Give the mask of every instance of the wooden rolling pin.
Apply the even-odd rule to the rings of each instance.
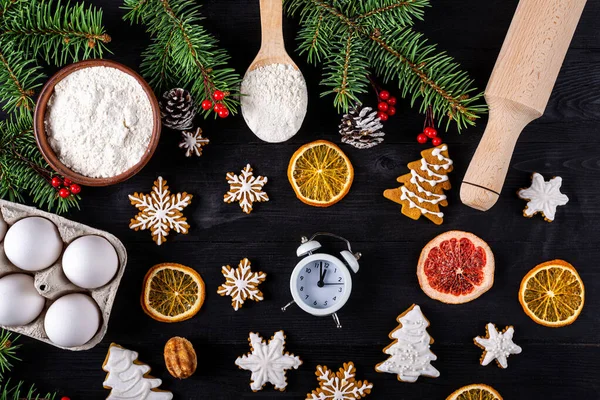
[[[485,91],[485,98],[489,107],[489,119],[487,127],[463,180],[460,193],[461,201],[468,206],[484,211],[490,209],[497,201],[503,185],[517,139],[527,124],[543,115],[546,106],[575,30],[587,0],[520,0],[508,32]]]

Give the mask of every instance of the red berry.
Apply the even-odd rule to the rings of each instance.
[[[432,138],[436,137],[437,135],[437,131],[435,128],[431,127],[426,127],[423,132],[427,137]]]
[[[72,182],[70,179],[66,178],[64,178],[63,183],[65,186],[69,186]]]
[[[64,396],[60,399],[63,400],[70,400],[70,398],[66,396]]]
[[[215,103],[213,110],[217,113],[223,108],[224,108],[224,105],[221,103]]]
[[[388,110],[389,106],[387,103],[382,101],[378,103],[378,110],[385,112]]]
[[[213,94],[213,99],[216,101],[221,101],[225,97],[223,92],[219,90],[216,90]]]
[[[51,185],[56,188],[58,188],[62,183],[61,179],[57,177],[53,177],[51,180]]]
[[[436,136],[437,137],[432,138],[432,142],[433,146],[438,146],[442,144],[442,140],[441,138]]]
[[[218,112],[218,116],[221,118],[227,118],[229,115],[229,111],[224,105]]]
[[[392,106],[396,105],[397,101],[396,97],[391,96],[391,98],[390,96],[388,100],[387,98],[387,103],[391,106]]]
[[[201,104],[202,109],[206,111],[207,110],[211,109],[213,105],[211,101],[206,99],[207,100],[203,100]]]
[[[81,187],[77,184],[74,183],[70,185],[69,189],[72,194],[76,195],[80,193],[81,191]]]
[[[386,100],[390,98],[390,94],[387,90],[383,90],[379,92],[379,98],[382,100]]]
[[[378,111],[377,116],[382,122],[385,121],[387,121],[389,117],[388,114],[382,111]]]
[[[421,144],[423,144],[427,142],[428,141],[428,137],[424,134],[422,133],[417,136],[417,142]]]
[[[389,106],[387,112],[388,115],[391,116],[395,115],[396,113],[396,108],[393,106]]]
[[[66,198],[70,196],[71,194],[71,192],[66,188],[61,188],[58,193],[58,195],[62,198]]]

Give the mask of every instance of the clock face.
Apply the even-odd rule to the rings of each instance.
[[[330,314],[340,309],[346,302],[350,294],[352,282],[347,267],[334,257],[323,254],[316,254],[306,258],[297,265],[292,278],[291,287],[295,299],[299,306],[306,311],[316,315],[325,315]]]

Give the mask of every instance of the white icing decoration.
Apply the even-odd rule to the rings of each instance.
[[[436,199],[430,200],[417,197],[420,202],[426,202],[430,203],[435,204],[446,199],[446,195],[441,194],[437,194],[426,190],[421,186],[416,177],[421,177],[413,170],[411,170],[412,178],[411,176],[410,182],[414,184],[419,192],[424,194],[430,197],[436,197]]]
[[[147,378],[144,375],[150,372],[150,367],[145,364],[134,363],[137,359],[138,353],[112,344],[109,349],[109,354],[106,362],[103,368],[108,374],[103,384],[104,386],[112,389],[106,400],[169,400],[173,398],[173,393],[166,391],[157,391],[153,390],[161,385],[162,380],[154,378]]]
[[[435,361],[438,357],[430,351],[430,346],[431,338],[426,329],[429,325],[418,305],[414,305],[411,310],[397,319],[401,326],[391,333],[391,337],[396,340],[383,351],[391,356],[388,359],[375,367],[378,372],[397,374],[400,380],[406,382],[415,382],[419,376],[438,377],[440,374],[438,370],[431,365],[431,361]]]
[[[486,327],[489,338],[485,337],[478,337],[474,338],[475,343],[484,348],[484,356],[481,365],[486,366],[494,360],[497,360],[501,368],[508,368],[507,359],[511,354],[520,354],[523,350],[513,342],[514,329],[512,326],[507,328],[504,332],[499,332],[493,323],[488,323]]]
[[[532,179],[532,185],[528,188],[519,190],[518,194],[520,198],[528,201],[524,212],[526,216],[530,217],[540,211],[546,219],[550,221],[554,221],[557,206],[562,206],[568,204],[569,198],[560,192],[562,181],[562,177],[555,177],[546,182],[541,174],[534,172]]]
[[[261,390],[266,383],[271,383],[277,390],[284,390],[287,385],[285,371],[289,369],[297,369],[302,363],[299,357],[289,354],[284,354],[285,338],[283,331],[277,331],[267,345],[259,334],[251,333],[249,339],[252,352],[236,359],[235,364],[242,369],[252,371],[250,388],[254,391]]]
[[[420,200],[424,200],[419,197],[415,194],[409,191],[404,185],[400,187],[402,194],[400,198],[402,200],[407,200],[409,203],[409,207],[412,208],[416,208],[420,210],[423,214],[430,214],[435,215],[441,218],[445,215],[441,212],[437,212],[431,211],[418,205],[410,199],[411,196],[414,197],[418,198]]]

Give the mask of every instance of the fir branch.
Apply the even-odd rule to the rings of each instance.
[[[34,60],[28,59],[22,51],[8,49],[9,51],[5,54],[0,47],[0,81],[4,83],[0,87],[0,105],[5,112],[10,113],[15,111],[32,113],[34,105],[33,97],[35,90],[39,87],[44,76],[40,67],[36,65]]]
[[[459,131],[467,125],[474,125],[474,121],[487,109],[481,102],[482,94],[477,92],[470,78],[449,55],[437,52],[435,46],[427,43],[420,34],[411,30],[412,23],[423,18],[424,8],[429,6],[429,0],[366,0],[357,2],[330,0],[284,0],[287,12],[293,15],[299,14],[302,27],[298,36],[299,52],[306,53],[310,62],[324,62],[324,78],[321,83],[332,87],[321,94],[326,95],[335,92],[334,105],[346,113],[351,103],[356,101],[356,94],[363,93],[370,67],[383,77],[384,81],[397,80],[403,97],[410,97],[411,107],[420,99],[419,110],[424,113],[430,104],[439,120],[446,118],[446,127],[454,120]],[[333,33],[315,46],[310,33],[315,31],[317,24],[320,30]],[[361,50],[358,57],[348,57],[348,49],[355,47]],[[355,32],[350,43],[346,43],[347,35],[340,33],[348,30]],[[341,58],[350,61],[347,67],[339,67]],[[357,62],[357,68],[352,64]]]
[[[21,381],[14,386],[10,386],[10,380],[8,380],[1,384],[0,395],[0,400],[52,400],[56,398],[56,393],[48,393],[44,395],[40,395],[32,384],[27,390],[23,386],[24,382]]]
[[[72,60],[77,61],[90,58],[100,58],[107,49],[106,45],[111,39],[102,25],[102,10],[91,6],[87,8],[81,3],[73,5],[64,5],[57,1],[49,1],[32,0],[8,9],[0,25],[0,41],[7,43],[15,43],[15,47],[33,58],[42,57],[46,62],[61,66]]]
[[[143,60],[141,66],[142,73],[157,92],[162,92],[175,86],[183,87],[189,90],[196,101],[211,99],[215,90],[220,90],[228,94],[222,102],[234,114],[239,103],[235,95],[239,93],[240,76],[232,69],[227,67],[229,56],[224,50],[218,47],[218,42],[200,23],[202,17],[199,11],[200,7],[191,0],[125,0],[123,8],[127,10],[124,19],[133,23],[142,23],[152,37],[152,43],[143,54]]]
[[[37,147],[33,134],[33,123],[29,115],[24,115],[0,122],[0,198],[7,198],[11,201],[25,202],[28,197],[39,207],[59,213],[63,213],[74,207],[80,208],[78,203],[80,196],[70,196],[65,199],[59,197],[57,191],[50,183],[51,179],[55,174],[43,158]]]
[[[4,373],[8,371],[12,368],[12,361],[17,361],[21,360],[16,356],[16,350],[21,346],[13,343],[20,337],[13,338],[11,332],[3,330],[0,333],[0,380],[1,382]]]

